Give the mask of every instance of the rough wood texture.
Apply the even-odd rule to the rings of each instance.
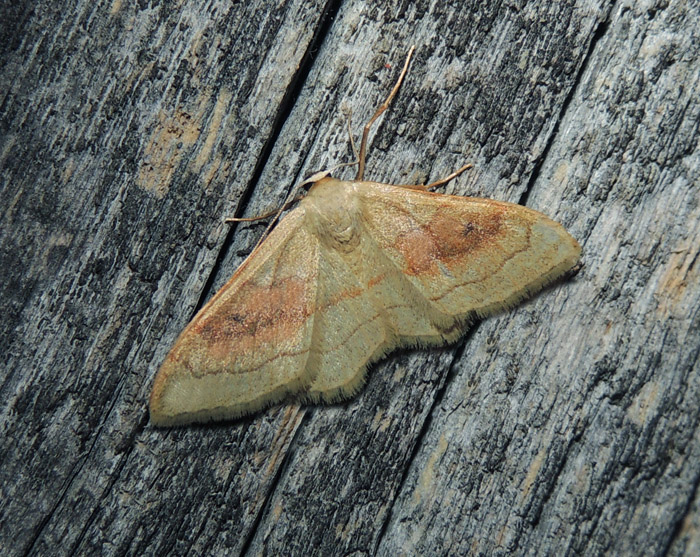
[[[700,553],[700,326],[698,322],[700,227],[700,5],[680,2],[437,2],[290,1],[246,3],[184,1],[160,4],[74,2],[7,3],[0,8],[0,161],[2,221],[0,232],[0,341],[4,351],[0,403],[2,413],[0,543],[3,554],[262,554],[279,555],[548,554],[691,555]],[[301,175],[350,159],[341,102],[351,105],[356,134],[391,86],[408,47],[414,42],[418,52],[394,107],[383,117],[370,148],[367,178],[408,183],[438,177],[468,161],[476,166],[446,190],[522,202],[561,221],[584,246],[584,267],[576,278],[555,286],[512,312],[479,323],[462,343],[450,349],[398,353],[374,368],[364,392],[348,403],[327,407],[279,406],[248,419],[218,426],[160,430],[149,426],[146,404],[154,373],[181,327],[252,249],[265,224],[222,225],[224,215],[255,215],[278,205]]]

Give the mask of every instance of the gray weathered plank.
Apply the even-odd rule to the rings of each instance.
[[[123,4],[44,4],[31,13],[14,8],[15,33],[4,52],[1,152],[3,224],[1,233],[4,372],[0,393],[2,417],[0,544],[10,553],[400,554],[513,553],[692,554],[700,545],[698,505],[700,391],[697,256],[700,251],[698,120],[700,6],[679,3],[600,2],[568,3],[385,3],[375,7],[356,1],[332,3],[187,4],[140,9]],[[510,313],[481,323],[457,348],[400,353],[373,368],[364,392],[348,403],[327,407],[282,405],[245,420],[217,426],[154,431],[147,423],[146,399],[156,367],[201,298],[222,284],[258,239],[264,224],[238,225],[228,239],[220,218],[238,209],[249,216],[278,205],[301,175],[350,158],[341,103],[349,102],[356,133],[392,85],[409,43],[418,51],[397,102],[381,121],[371,147],[367,177],[400,183],[439,177],[467,161],[477,167],[446,190],[523,202],[563,222],[585,247],[583,271]]]

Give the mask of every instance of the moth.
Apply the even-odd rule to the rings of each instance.
[[[236,418],[259,410],[294,394],[308,401],[334,402],[353,396],[363,385],[369,365],[398,347],[436,346],[456,341],[472,321],[513,306],[572,269],[579,262],[581,247],[562,226],[535,210],[506,202],[440,194],[428,191],[451,180],[470,165],[428,186],[398,186],[363,180],[369,128],[391,102],[405,75],[413,51],[412,47],[393,90],[364,128],[355,181],[337,180],[325,172],[314,178],[306,196],[284,217],[180,335],[157,374],[150,399],[150,419],[154,425],[165,426]]]

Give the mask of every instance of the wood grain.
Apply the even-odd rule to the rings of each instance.
[[[700,234],[700,103],[700,6],[676,2],[492,2],[469,6],[459,2],[288,2],[140,4],[75,0],[0,7],[0,181],[0,342],[4,349],[1,386],[0,545],[7,555],[264,554],[549,554],[690,555],[700,552],[700,383],[698,305]],[[226,425],[160,431],[147,425],[147,399],[154,375],[177,334],[254,246],[265,225],[241,223],[229,232],[222,217],[257,215],[277,206],[302,175],[351,159],[341,103],[352,106],[355,135],[391,87],[409,44],[417,44],[416,57],[400,93],[371,138],[366,178],[396,184],[436,179],[469,161],[476,167],[446,187],[448,192],[522,203],[562,223],[584,246],[584,267],[574,280],[554,286],[512,313],[482,321],[456,348],[403,352],[372,368],[367,387],[352,402],[326,407],[284,405]]]

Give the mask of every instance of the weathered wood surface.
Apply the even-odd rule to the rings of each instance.
[[[698,321],[700,229],[700,5],[680,2],[452,2],[289,1],[244,3],[186,1],[161,5],[80,1],[4,4],[1,17],[0,152],[2,227],[0,231],[1,344],[3,350],[0,542],[3,554],[263,554],[278,555],[547,554],[690,555],[700,553],[700,327]],[[356,133],[392,85],[407,49],[414,42],[418,50],[406,82],[371,143],[367,178],[398,183],[434,179],[469,161],[476,166],[446,190],[525,203],[562,222],[585,247],[582,272],[505,315],[482,322],[458,346],[442,350],[400,352],[373,368],[365,391],[347,404],[313,407],[285,404],[244,420],[216,426],[158,430],[149,426],[146,403],[153,376],[179,330],[251,250],[265,224],[239,225],[229,232],[221,217],[258,214],[278,205],[302,175],[350,159],[341,104],[351,105]]]

